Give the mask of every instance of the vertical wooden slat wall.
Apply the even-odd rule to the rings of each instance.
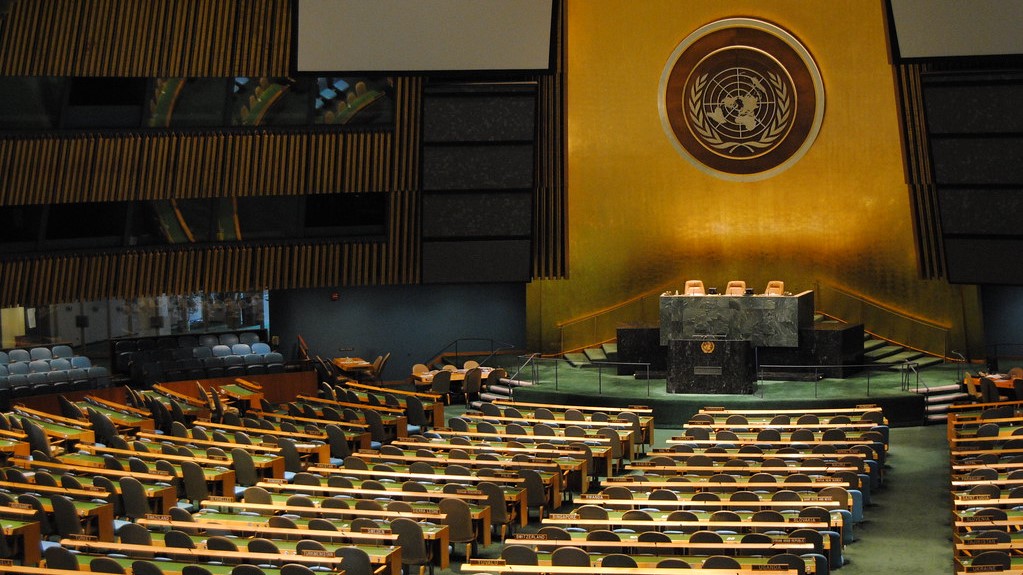
[[[536,77],[538,85],[538,133],[536,145],[535,165],[537,170],[533,212],[533,278],[564,278],[567,273],[567,215],[565,169],[566,140],[565,129],[565,33],[566,27],[564,2],[555,2],[556,37],[554,41],[554,74]]]
[[[0,23],[0,74],[15,76],[83,76],[174,77],[283,76],[288,74],[291,55],[291,0],[178,0],[170,3],[149,0],[13,0],[6,16]]]
[[[938,207],[937,190],[934,184],[930,160],[921,77],[924,65],[916,64],[896,66],[897,80],[896,84],[899,98],[905,155],[906,177],[913,213],[914,232],[917,244],[918,263],[922,277],[929,279],[945,279],[946,268],[943,256],[942,231]]]
[[[0,206],[41,204],[362,192],[388,193],[389,213],[386,241],[365,243],[315,242],[279,245],[176,246],[172,248],[109,253],[14,256],[0,257],[0,306],[22,305],[206,291],[233,291],[357,285],[413,284],[420,282],[420,157],[423,78],[411,76],[394,79],[395,118],[393,130],[357,132],[298,131],[265,128],[256,130],[82,132],[10,134],[0,137]],[[290,72],[293,0],[181,0],[173,3],[144,0],[13,0],[0,22],[0,75],[178,77],[284,76]],[[564,181],[564,3],[554,2],[559,9],[556,74],[540,77],[534,277],[563,277],[566,272]]]

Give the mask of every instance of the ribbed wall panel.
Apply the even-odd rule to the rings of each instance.
[[[917,244],[917,254],[921,276],[928,279],[945,279],[946,269],[943,255],[942,230],[937,199],[937,190],[933,183],[933,169],[931,164],[922,87],[920,80],[922,66],[915,64],[896,66],[896,75],[903,133],[906,175],[913,215],[914,232]]]
[[[536,80],[538,84],[538,108],[537,112],[538,133],[535,149],[535,161],[536,171],[533,210],[534,217],[533,256],[533,277],[554,279],[567,277],[567,212],[565,170],[566,147],[565,124],[567,117],[565,111],[565,2],[554,2],[557,11],[554,44],[555,61],[553,74],[540,76]]]
[[[8,15],[0,21],[0,74],[43,76],[176,77],[284,76],[290,72],[292,14],[290,0],[177,0],[173,2],[146,0],[12,0]]]
[[[0,260],[0,306],[28,305],[96,299],[154,296],[166,293],[224,292],[271,289],[310,288],[409,283],[406,277],[411,271],[406,264],[395,265],[387,252],[390,248],[380,243],[321,243],[283,246],[221,246],[213,248],[172,251],[165,250],[112,254]]]
[[[172,133],[96,134],[14,138],[0,141],[0,205],[12,205],[183,198],[282,195],[317,193],[389,191],[396,176],[407,182],[410,176],[392,172],[394,152],[393,137],[390,133],[277,133],[264,131],[255,133],[228,132],[217,134]]]

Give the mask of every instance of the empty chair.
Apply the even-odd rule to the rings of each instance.
[[[401,517],[394,519],[390,522],[392,532],[397,535],[397,544],[402,550],[401,556],[402,564],[408,567],[420,567],[426,564],[431,575],[433,575],[432,556],[432,547],[426,545],[421,525],[413,520]]]
[[[764,292],[765,295],[784,295],[784,282],[777,280],[770,280],[767,285]]]
[[[501,558],[505,560],[508,565],[538,565],[538,558],[536,550],[530,547],[523,545],[507,545],[502,549]]]
[[[89,571],[102,573],[125,574],[126,572],[125,568],[122,566],[114,559],[107,557],[94,557],[89,563]]]
[[[35,347],[30,349],[30,360],[49,360],[53,358],[52,352],[49,348],[43,347]]]
[[[557,566],[575,566],[586,567],[590,566],[590,558],[586,551],[579,547],[571,546],[558,546],[551,554],[551,564]]]
[[[353,546],[345,546],[335,549],[335,556],[343,559],[339,568],[343,569],[346,575],[371,575],[373,572],[373,567],[368,553],[363,549]]]
[[[445,516],[443,523],[449,526],[449,539],[452,544],[465,544],[465,558],[467,562],[475,545],[476,535],[469,505],[464,500],[455,498],[445,498],[439,502],[438,507]]]
[[[702,280],[687,280],[685,284],[684,291],[684,295],[705,295],[705,289]]]
[[[727,283],[725,291],[725,295],[744,295],[746,288],[746,282],[741,280],[732,280]]]

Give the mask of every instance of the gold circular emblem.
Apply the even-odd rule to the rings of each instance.
[[[705,341],[701,343],[701,351],[706,354],[710,354],[715,350],[715,346],[714,342],[710,341]]]
[[[752,181],[768,178],[787,169],[806,153],[819,132],[824,110],[824,91],[820,74],[810,54],[795,37],[775,25],[755,19],[734,18],[714,22],[692,32],[673,52],[662,75],[659,93],[659,110],[665,131],[680,153],[701,170],[724,179],[739,181]]]

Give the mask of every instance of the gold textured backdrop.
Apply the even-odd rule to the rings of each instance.
[[[630,299],[665,288],[680,288],[686,279],[695,278],[722,289],[729,279],[742,279],[759,292],[770,279],[782,279],[790,292],[825,286],[817,307],[828,312],[827,294],[844,293],[833,305],[847,310],[850,296],[947,330],[949,342],[930,342],[925,348],[979,346],[976,290],[920,278],[903,165],[896,91],[888,52],[882,1],[848,0],[808,3],[802,0],[748,1],[687,0],[683,7],[675,0],[568,0],[567,80],[569,279],[535,281],[528,291],[530,347],[554,353],[562,346],[561,324]],[[760,18],[782,26],[804,42],[824,76],[826,111],[820,135],[805,157],[784,173],[759,182],[735,183],[703,174],[678,155],[663,132],[657,109],[659,79],[669,55],[687,34],[710,21],[737,16]],[[865,327],[882,335],[899,336],[901,321],[885,315]]]

